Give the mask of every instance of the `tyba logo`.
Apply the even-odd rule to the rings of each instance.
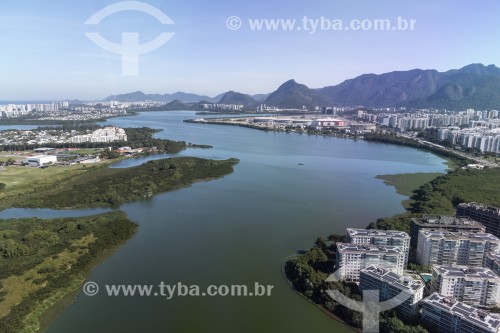
[[[139,71],[139,56],[153,51],[159,48],[171,39],[174,33],[168,32],[163,32],[152,41],[142,44],[139,43],[139,32],[122,32],[122,44],[112,43],[97,33],[92,33],[88,32],[84,34],[93,42],[100,47],[110,52],[118,54],[122,56],[122,75],[127,75],[131,76],[138,75]],[[174,24],[173,20],[157,8],[145,3],[137,1],[124,1],[112,4],[100,10],[90,17],[85,23],[88,25],[97,25],[105,18],[113,14],[124,11],[137,11],[145,13],[157,19],[161,24],[168,25]]]

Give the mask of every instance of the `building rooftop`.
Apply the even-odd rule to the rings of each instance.
[[[36,152],[45,152],[54,150],[57,148],[45,147],[39,147],[41,148],[37,148],[32,151]]]
[[[413,223],[423,227],[430,228],[435,227],[437,228],[442,227],[450,227],[452,226],[458,228],[474,228],[472,227],[484,228],[484,225],[468,217],[443,216],[424,216],[420,218],[412,218]]]
[[[469,202],[471,203],[462,203],[457,206],[460,208],[472,208],[477,211],[481,211],[489,213],[500,216],[500,208],[496,208],[496,207],[482,205],[474,202]]]
[[[493,260],[498,261],[500,262],[500,254],[489,252],[485,255],[489,258]]]
[[[384,237],[403,238],[407,238],[409,239],[410,237],[406,232],[394,230],[390,230],[368,229],[363,229],[347,228],[347,232],[350,237],[359,236],[373,237],[380,236]]]
[[[396,274],[388,270],[374,266],[370,266],[370,267],[360,270],[361,273],[367,274],[376,278],[384,282],[392,285],[396,287],[401,290],[406,290],[414,292],[424,287],[423,283],[420,281],[416,281],[408,276],[404,276]]]
[[[480,267],[456,266],[434,266],[433,270],[437,271],[440,274],[446,276],[474,278],[485,279],[500,279],[495,273],[488,268]]]
[[[27,160],[42,159],[52,156],[56,157],[56,155],[39,155],[35,156],[29,156],[26,158]]]
[[[402,250],[398,247],[392,246],[368,245],[360,245],[348,243],[337,243],[337,250],[340,252],[349,252],[372,253],[376,253],[399,254],[403,254]]]
[[[341,119],[329,117],[325,117],[323,118],[315,118],[312,120],[317,121],[325,121],[329,122],[327,121],[333,122],[344,121]]]
[[[425,229],[418,232],[422,234],[427,238],[436,239],[459,240],[465,240],[491,242],[500,243],[500,239],[493,235],[488,233],[479,233],[461,232],[435,231],[425,230]]]
[[[433,293],[432,295],[424,299],[423,303],[430,304],[438,308],[464,320],[468,321],[491,332],[497,332],[500,328],[500,314],[493,314],[487,311],[480,310],[450,298],[445,297],[437,293]]]

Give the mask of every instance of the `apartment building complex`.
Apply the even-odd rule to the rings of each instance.
[[[485,226],[487,232],[492,234],[500,238],[500,209],[495,207],[490,207],[479,204],[473,202],[471,203],[462,203],[457,206],[456,216],[463,217],[468,217],[479,222]]]
[[[492,307],[500,303],[500,278],[488,268],[478,267],[456,266],[434,266],[431,283],[431,290],[440,294],[457,300],[469,305],[481,307]]]
[[[417,304],[423,297],[424,284],[420,281],[415,281],[410,277],[396,274],[388,270],[373,266],[360,270],[360,289],[364,291],[368,291],[379,290],[379,301],[390,301],[400,305],[396,308],[398,315],[410,321],[416,318],[418,314]]]
[[[81,135],[77,135],[70,138],[71,143],[97,142],[106,142],[123,141],[127,141],[127,136],[125,131],[123,128],[115,127],[104,127],[106,128],[101,128],[89,133]]]
[[[407,233],[400,231],[394,230],[362,229],[348,228],[347,230],[348,242],[353,244],[364,245],[373,244],[371,245],[392,246],[397,247],[401,249],[405,255],[405,265],[407,264],[410,245],[410,237]]]
[[[499,253],[500,249],[500,240],[496,237],[487,233],[471,233],[421,230],[418,237],[417,254],[416,259],[419,264],[424,266],[433,265],[463,265],[475,267],[481,267],[485,265],[486,257],[487,253]]]
[[[424,216],[420,218],[412,218],[410,226],[411,247],[417,248],[419,232],[421,230],[431,230],[435,231],[439,230],[453,232],[462,232],[483,233],[487,231],[484,225],[470,218],[466,217],[440,216]]]
[[[433,293],[432,295],[422,301],[422,324],[432,332],[439,333],[459,332],[462,333],[500,333],[500,314],[496,314],[486,311],[477,309],[473,307],[453,299],[445,297],[437,293]]]
[[[360,270],[372,266],[376,266],[388,270],[397,274],[402,275],[404,270],[405,254],[399,247],[390,246],[366,245],[362,245],[347,243],[337,243],[337,252],[336,257],[337,269],[342,280],[347,280],[355,282],[359,282]]]
[[[496,274],[500,276],[500,254],[498,253],[489,253],[486,255],[484,267],[486,267],[490,269]]]

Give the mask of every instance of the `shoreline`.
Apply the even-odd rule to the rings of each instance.
[[[107,250],[99,255],[95,262],[91,264],[87,271],[83,273],[83,281],[74,281],[77,285],[74,289],[70,288],[64,295],[46,308],[42,311],[38,318],[39,328],[33,333],[44,333],[67,309],[70,306],[74,303],[82,291],[81,289],[83,284],[98,266],[104,263],[120,250],[128,242],[134,238],[137,233],[137,229],[136,232],[129,238],[114,247]],[[138,230],[139,224],[137,228]]]
[[[369,142],[396,145],[414,148],[434,154],[446,160],[448,165],[451,169],[456,166],[460,166],[474,162],[478,162],[464,156],[458,152],[421,143],[416,140],[404,137],[392,137],[385,134],[367,133],[363,135],[335,132],[322,132],[318,130],[296,130],[281,126],[274,126],[260,125],[251,123],[235,122],[231,120],[245,117],[231,118],[204,118],[186,119],[182,122],[190,123],[216,125],[235,126],[254,129],[269,132],[275,132],[292,133],[349,139],[356,140],[361,140]]]
[[[322,312],[329,317],[342,324],[346,327],[354,331],[355,332],[362,333],[362,329],[358,329],[351,326],[346,323],[342,318],[335,315],[330,312],[323,307],[319,304],[315,303],[304,295],[295,289],[292,283],[288,278],[285,271],[285,266],[289,259],[290,259],[298,255],[296,253],[285,258],[282,263],[281,268],[282,277],[287,283],[292,290],[292,291],[310,304],[313,305]]]
[[[389,186],[394,188],[396,193],[405,197],[407,197],[401,201],[401,204],[406,211],[414,201],[412,197],[415,191],[423,185],[429,182],[442,175],[446,174],[446,170],[442,173],[412,173],[390,174],[383,174],[375,176],[375,180],[376,179],[382,180],[385,185]]]

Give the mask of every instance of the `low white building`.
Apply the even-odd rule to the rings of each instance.
[[[54,155],[41,155],[39,156],[28,157],[26,160],[26,163],[31,166],[39,166],[46,165],[52,163],[56,163],[58,158]]]
[[[312,127],[319,128],[331,128],[344,127],[345,125],[345,121],[340,119],[332,118],[317,118],[312,121],[310,126]]]
[[[253,122],[256,123],[274,123],[276,119],[277,118],[271,117],[255,117],[254,119],[253,117]]]

